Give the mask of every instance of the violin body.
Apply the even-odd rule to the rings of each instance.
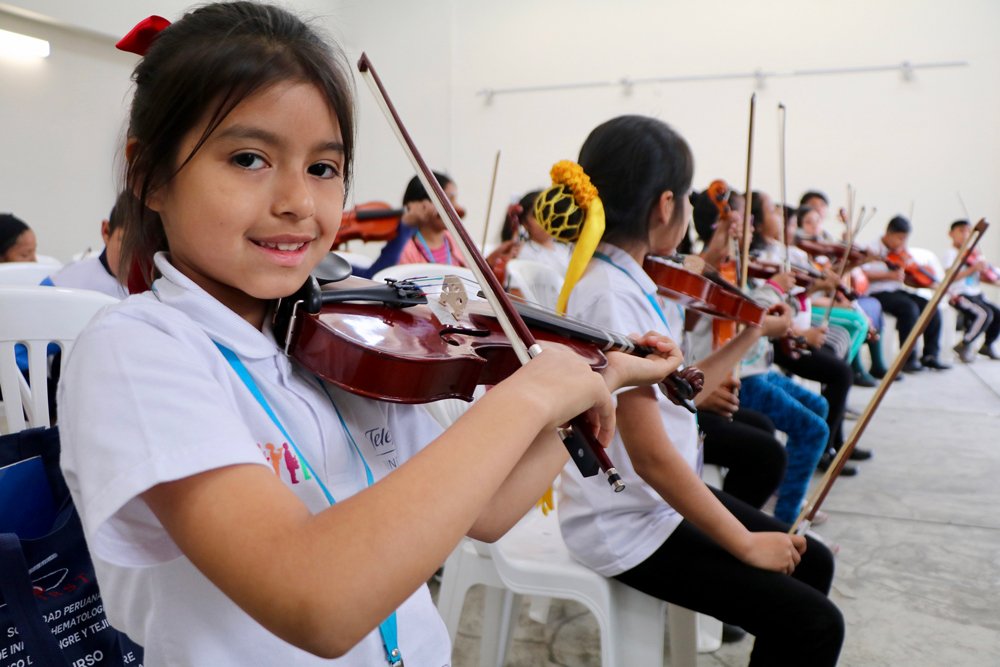
[[[343,213],[341,224],[333,244],[334,249],[349,241],[359,239],[365,242],[374,241],[387,241],[396,237],[399,223],[403,214],[403,209],[392,208],[388,203],[375,201],[359,204]]]
[[[739,323],[755,326],[762,324],[766,315],[766,308],[742,293],[739,289],[725,281],[721,276],[704,273],[700,274],[675,265],[668,258],[649,254],[644,260],[643,268],[657,285],[658,293],[689,308],[711,317],[732,320]]]
[[[795,240],[797,246],[812,257],[826,257],[840,261],[847,253],[847,267],[858,266],[876,258],[867,251],[855,245],[849,247],[845,244],[797,234]]]
[[[987,284],[995,285],[1000,284],[1000,274],[994,266],[987,264],[985,269],[980,271],[980,279]],[[982,254],[980,253],[978,248],[975,248],[967,258],[966,263],[971,266],[983,260]]]
[[[892,269],[902,269],[904,273],[904,284],[916,288],[933,288],[938,282],[931,268],[917,263],[905,249],[901,248],[889,253],[884,259],[885,263]]]
[[[420,289],[404,281],[387,285],[353,277],[320,287],[307,283],[297,294],[284,300],[275,313],[274,329],[277,339],[284,340],[286,352],[310,371],[349,392],[384,401],[414,404],[454,398],[470,401],[477,386],[497,384],[521,367],[513,347],[484,301],[462,299],[462,313],[437,303],[438,295],[424,295]],[[572,349],[598,371],[608,365],[604,351],[614,350],[643,354],[650,353],[623,336],[597,329],[530,304],[517,303],[517,309],[537,340],[559,343]],[[693,411],[690,400],[700,389],[703,377],[697,368],[689,368],[666,379],[663,388],[673,400]],[[443,295],[447,301],[447,281]]]
[[[453,324],[442,322],[429,305],[419,304],[401,308],[377,302],[336,302],[324,305],[318,314],[299,318],[290,351],[292,357],[325,380],[352,393],[390,402],[423,403],[449,398],[470,401],[477,386],[497,384],[521,366],[511,345],[494,318],[475,312]],[[595,370],[603,369],[608,362],[605,356],[591,346],[543,332],[535,332],[536,339],[566,344],[588,361]],[[375,287],[377,283],[354,278],[323,287],[325,292],[358,286]]]

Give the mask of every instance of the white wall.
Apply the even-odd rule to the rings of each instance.
[[[1000,3],[985,0],[889,2],[796,0],[685,2],[574,0],[510,0],[502,3],[456,2],[455,57],[453,61],[454,162],[471,212],[480,212],[495,150],[504,151],[493,223],[510,196],[547,184],[547,170],[556,159],[575,158],[586,135],[596,124],[622,113],[652,114],[672,124],[688,139],[696,158],[695,188],[702,188],[719,176],[742,189],[745,179],[748,103],[754,89],[758,96],[753,186],[778,196],[777,103],[787,105],[787,175],[789,200],[809,188],[824,189],[837,207],[845,199],[847,182],[857,187],[859,203],[880,211],[862,237],[875,238],[891,215],[914,207],[914,244],[944,250],[946,224],[963,215],[955,194],[959,189],[975,218],[985,215],[1000,224],[1000,128],[1000,45],[994,35],[1000,24]],[[917,70],[909,83],[896,73],[767,79],[761,90],[750,79],[634,86],[630,96],[619,87],[496,96],[490,104],[475,94],[480,89],[637,78],[890,64],[968,60],[969,68]],[[995,259],[1000,257],[1000,227],[985,238],[985,247]]]
[[[753,185],[778,195],[776,105],[782,100],[788,108],[788,192],[791,199],[807,188],[823,188],[839,206],[848,181],[857,187],[860,202],[881,211],[865,235],[873,238],[890,214],[914,208],[915,244],[941,250],[947,223],[962,215],[954,192],[961,191],[973,217],[985,215],[999,222],[1000,144],[1000,46],[992,34],[1000,24],[1000,3],[984,0],[886,2],[797,0],[740,1],[570,0],[486,2],[482,0],[298,0],[287,4],[319,18],[319,25],[343,42],[353,62],[362,48],[367,49],[428,162],[456,177],[475,237],[480,235],[494,153],[503,150],[491,230],[510,197],[546,183],[548,167],[557,159],[574,158],[589,129],[622,112],[654,114],[675,126],[689,141],[697,159],[696,188],[719,176],[742,188],[745,175],[747,103],[753,89],[759,94]],[[51,39],[53,56],[32,66],[0,65],[0,209],[14,210],[38,229],[42,252],[64,258],[98,241],[97,224],[113,199],[114,154],[122,129],[134,56],[113,51],[112,42],[143,16],[154,11],[174,20],[188,3],[177,0],[134,0],[126,4],[107,0],[8,0],[0,6],[0,26]],[[970,67],[917,71],[909,83],[896,73],[767,79],[762,89],[748,79],[634,86],[629,96],[614,88],[497,96],[489,105],[475,92],[483,88],[735,72],[892,64],[968,60]],[[359,146],[354,195],[357,201],[379,199],[397,202],[412,171],[359,81]],[[5,5],[46,17],[47,24],[28,20],[1,11]],[[1000,230],[993,230],[984,243],[991,257],[1000,258]]]

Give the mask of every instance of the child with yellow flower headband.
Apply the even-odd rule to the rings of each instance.
[[[701,456],[696,417],[669,401],[656,387],[640,387],[617,394],[617,429],[608,452],[628,485],[628,492],[609,497],[600,483],[564,473],[559,509],[562,534],[575,558],[605,576],[612,576],[648,594],[711,615],[727,623],[741,626],[756,637],[750,665],[806,664],[835,665],[845,630],[840,612],[826,596],[832,581],[833,561],[829,550],[813,538],[787,535],[787,525],[703,483],[698,474]],[[559,304],[566,314],[609,330],[657,331],[681,340],[684,315],[678,306],[659,302],[654,284],[641,267],[646,253],[676,248],[688,225],[687,195],[693,174],[693,159],[685,140],[661,121],[641,116],[621,116],[596,127],[584,142],[577,165],[560,162],[552,171],[554,186],[537,198],[536,217],[554,235],[577,243]],[[748,328],[698,366],[706,373],[702,396],[708,396],[760,337],[783,335],[791,319],[783,307],[759,328]]]

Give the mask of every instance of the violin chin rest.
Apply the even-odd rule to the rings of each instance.
[[[329,252],[313,270],[311,275],[316,278],[320,285],[344,280],[352,274],[352,267],[348,260],[333,252]]]

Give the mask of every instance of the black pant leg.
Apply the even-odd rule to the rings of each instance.
[[[740,408],[731,422],[718,414],[701,411],[698,415],[699,426],[704,433],[704,459],[707,463],[729,468],[722,486],[725,492],[759,509],[777,489],[783,477],[787,458],[784,447],[774,438],[774,426],[764,415]],[[770,424],[770,431],[765,429]]]
[[[645,562],[615,577],[624,583],[653,596],[715,617],[725,622],[743,627],[756,638],[750,662],[751,667],[794,665],[831,666],[836,664],[844,637],[844,622],[840,611],[827,597],[833,575],[833,556],[825,546],[810,538],[801,562],[791,576],[750,566],[736,559],[705,534],[685,520]],[[787,531],[787,525],[722,492],[712,490],[720,500],[750,531]]]

